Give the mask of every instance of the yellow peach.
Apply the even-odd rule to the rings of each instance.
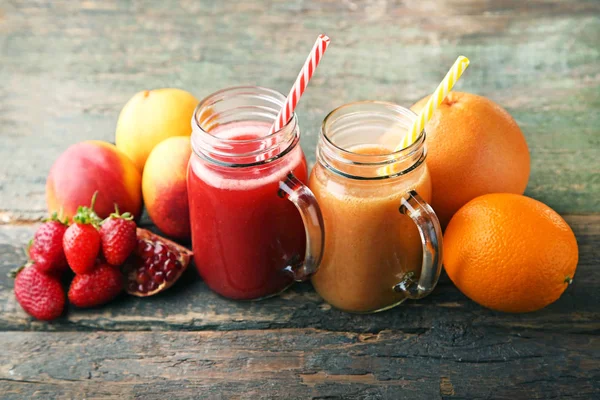
[[[190,237],[190,225],[186,177],[188,163],[191,155],[191,148],[190,137],[185,136],[167,138],[157,145],[152,151],[147,159],[142,178],[142,189],[143,197],[149,216],[160,230],[169,236],[181,239]]]
[[[129,100],[120,113],[116,129],[116,146],[131,159],[138,169],[142,173],[147,159],[150,153],[155,146],[167,138],[175,136],[190,136],[192,116],[198,101],[193,95],[181,89],[169,88],[148,90],[137,93]]]

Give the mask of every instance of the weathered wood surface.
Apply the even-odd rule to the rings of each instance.
[[[423,334],[382,331],[376,334],[366,334],[299,329],[235,332],[159,332],[133,333],[129,332],[77,334],[73,333],[34,333],[27,335],[0,334],[5,351],[0,354],[4,399],[47,399],[54,395],[80,399],[109,398],[162,399],[166,397],[181,399],[212,398],[254,399],[258,398],[317,399],[399,399],[406,398],[428,400],[442,398],[485,399],[593,399],[600,390],[600,348],[597,339],[585,335],[535,332],[524,334],[507,331],[466,330],[452,325],[440,324]]]
[[[600,129],[600,2],[596,1],[372,1],[268,1],[238,2],[196,1],[0,1],[0,398],[37,398],[291,398],[471,398],[600,398],[600,363]],[[211,293],[191,269],[171,291],[146,300],[125,297],[105,308],[69,311],[65,317],[50,324],[33,321],[17,306],[7,272],[25,260],[21,249],[35,230],[35,221],[45,214],[44,182],[52,161],[71,144],[86,139],[112,140],[119,110],[132,94],[143,89],[168,86],[184,87],[200,98],[223,87],[253,83],[286,92],[317,33],[327,32],[334,40],[298,110],[303,131],[302,146],[312,162],[319,124],[328,111],[351,100],[380,99],[408,105],[432,90],[458,54],[466,54],[472,62],[459,89],[488,96],[506,107],[522,127],[532,152],[532,173],[527,192],[563,213],[579,238],[580,261],[574,283],[556,303],[537,313],[509,315],[486,310],[467,300],[444,275],[434,295],[381,314],[366,316],[346,314],[328,307],[307,284],[297,286],[280,297],[257,303],[230,302]]]
[[[260,302],[231,302],[211,293],[193,272],[163,295],[148,299],[126,297],[100,309],[84,310],[70,309],[65,317],[50,324],[33,321],[19,307],[12,294],[12,283],[5,272],[24,261],[22,247],[34,231],[34,226],[0,226],[0,252],[3,256],[0,272],[0,390],[6,399],[37,398],[123,398],[160,399],[167,395],[180,399],[205,398],[327,398],[331,399],[398,398],[532,399],[569,398],[591,399],[600,395],[600,249],[600,216],[569,216],[567,220],[577,235],[581,256],[575,281],[558,301],[540,312],[523,315],[502,314],[485,309],[466,299],[444,276],[433,295],[418,302],[411,302],[382,314],[354,315],[340,312],[323,303],[308,285],[297,286],[280,297]]]

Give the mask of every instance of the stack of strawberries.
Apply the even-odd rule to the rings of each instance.
[[[17,271],[14,289],[17,300],[26,312],[39,320],[52,320],[63,314],[66,304],[66,294],[61,280],[70,267],[75,275],[70,284],[68,292],[68,300],[74,305],[82,308],[99,306],[112,300],[123,291],[125,280],[120,268],[137,246],[136,224],[129,213],[119,214],[118,209],[102,222],[93,210],[94,198],[91,205],[91,207],[79,207],[77,214],[73,218],[73,222],[70,226],[67,220],[62,220],[55,214],[37,229],[29,247],[29,261],[26,266]]]

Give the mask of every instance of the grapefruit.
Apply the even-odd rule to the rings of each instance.
[[[490,193],[510,193],[523,194],[527,185],[530,172],[530,157],[526,141],[518,125],[506,110],[487,98],[468,93],[450,92],[426,125],[428,157],[426,161],[431,174],[433,188],[432,205],[444,228],[454,213],[462,206],[475,197]],[[425,97],[410,108],[418,114],[429,99]]]

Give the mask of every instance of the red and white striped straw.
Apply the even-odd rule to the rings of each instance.
[[[283,128],[291,118],[298,103],[317,67],[321,59],[329,44],[330,40],[328,36],[321,34],[317,39],[302,68],[296,80],[287,97],[286,101],[270,130],[271,134]]]

